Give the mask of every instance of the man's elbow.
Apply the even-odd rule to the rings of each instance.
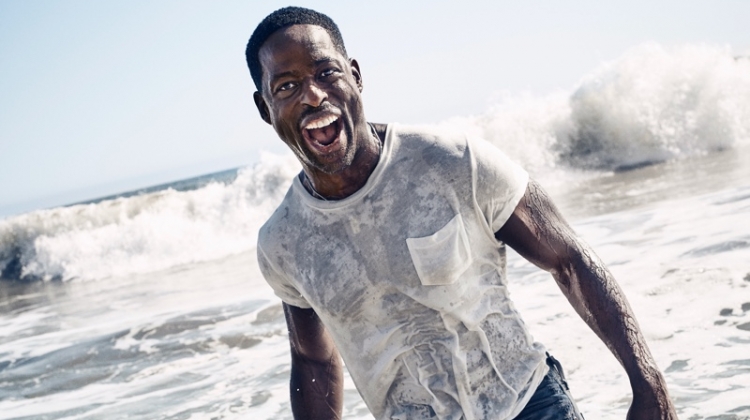
[[[571,293],[575,287],[575,283],[582,277],[582,272],[589,269],[588,264],[590,260],[583,246],[577,243],[565,247],[564,252],[559,252],[548,270],[553,276],[563,291],[567,294]]]

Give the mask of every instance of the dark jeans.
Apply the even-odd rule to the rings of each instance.
[[[578,410],[570,394],[568,386],[561,364],[553,357],[547,353],[547,358],[546,362],[550,369],[523,410],[514,420],[583,420],[584,418]]]

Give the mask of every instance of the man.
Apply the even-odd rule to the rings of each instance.
[[[629,419],[676,419],[663,378],[653,360],[625,298],[609,272],[565,222],[542,189],[502,153],[485,141],[393,125],[370,124],[365,119],[361,96],[363,81],[358,62],[348,57],[338,28],[327,16],[302,8],[284,8],[269,15],[254,31],[245,53],[257,90],[253,97],[260,113],[295,154],[303,168],[281,204],[259,233],[258,259],[265,278],[284,303],[292,352],[291,403],[295,418],[339,419],[342,411],[342,356],[362,397],[377,419],[582,419],[568,393],[560,365],[531,338],[508,297],[505,274],[505,243],[540,267],[551,272],[571,304],[613,352],[628,374],[634,394]]]

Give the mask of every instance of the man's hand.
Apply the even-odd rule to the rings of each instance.
[[[288,329],[291,348],[292,364],[290,391],[292,410],[295,419],[336,420],[341,419],[343,402],[343,372],[341,359],[335,345],[314,310],[283,304]]]
[[[636,420],[676,419],[675,410],[669,397],[664,379],[652,357],[635,318],[624,295],[611,274],[591,249],[577,236],[539,185],[531,180],[524,196],[505,225],[495,234],[496,238],[510,246],[526,259],[552,274],[561,290],[577,312],[595,333],[601,338],[625,369],[629,377],[634,397],[627,419]]]
[[[663,387],[664,391],[661,395],[642,396],[634,393],[633,401],[627,415],[627,420],[639,420],[643,419],[654,420],[671,420],[677,418],[674,408],[666,392],[666,386]]]

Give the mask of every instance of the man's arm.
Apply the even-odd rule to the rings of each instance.
[[[577,312],[608,347],[626,370],[633,392],[633,401],[628,414],[628,420],[677,419],[673,405],[669,398],[664,378],[655,363],[626,298],[611,274],[588,245],[581,240],[563,218],[550,199],[537,183],[530,181],[524,196],[507,222],[495,235],[497,239],[505,243],[531,262],[552,274],[561,290]]]
[[[289,332],[292,364],[290,386],[291,405],[295,419],[341,419],[343,402],[343,371],[340,357],[333,341],[319,318],[313,309],[304,309],[283,303],[283,307]]]

